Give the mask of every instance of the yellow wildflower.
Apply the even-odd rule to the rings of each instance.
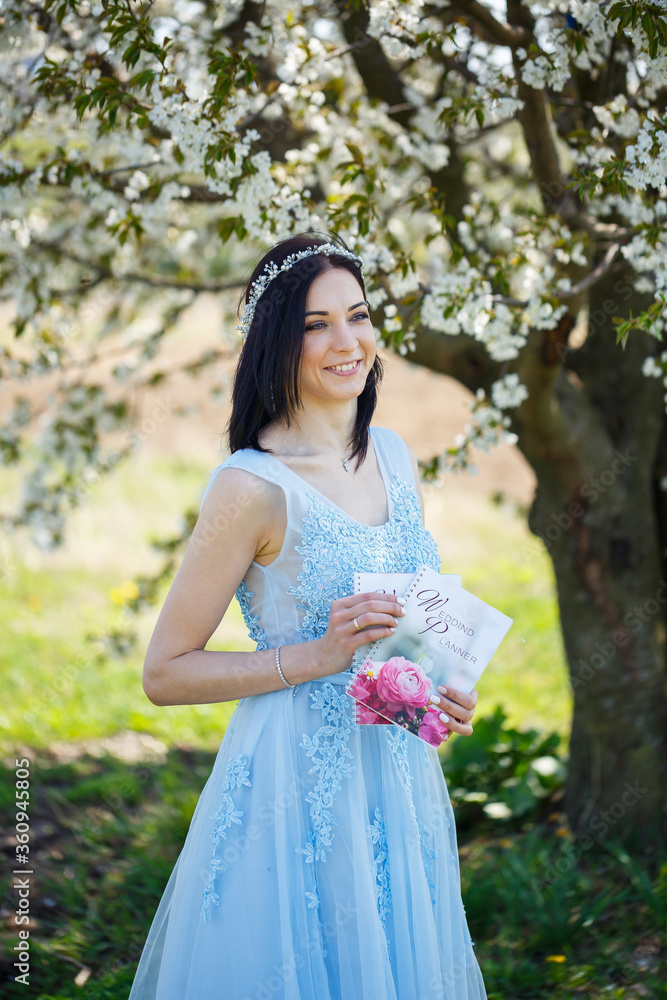
[[[122,604],[130,600],[136,599],[139,595],[139,589],[134,581],[125,581],[120,587],[112,588],[109,592],[109,596],[113,603],[118,604]]]

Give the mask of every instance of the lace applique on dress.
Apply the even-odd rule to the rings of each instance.
[[[441,562],[433,536],[422,525],[419,498],[413,486],[406,483],[397,472],[389,488],[392,505],[389,521],[382,525],[368,525],[357,522],[311,491],[304,491],[310,502],[302,523],[302,544],[294,547],[303,557],[301,570],[297,577],[298,585],[288,589],[287,594],[297,599],[297,607],[304,612],[303,622],[297,629],[304,641],[320,638],[327,630],[331,605],[338,598],[353,592],[353,574],[362,566],[366,571],[383,572],[414,572],[423,562],[439,571]],[[402,555],[397,563],[397,551]]]
[[[433,834],[423,824],[419,823],[412,793],[412,783],[413,779],[410,767],[408,752],[408,734],[405,729],[395,726],[387,726],[386,731],[386,736],[400,768],[417,839],[419,844],[425,874],[430,892],[431,902],[435,904],[435,883],[434,876],[435,852],[432,846]]]
[[[316,860],[326,861],[326,853],[332,849],[333,827],[338,822],[331,809],[335,793],[340,790],[342,777],[349,777],[355,767],[351,762],[353,756],[347,745],[353,724],[349,712],[349,696],[338,692],[332,683],[327,682],[310,694],[313,709],[322,711],[323,724],[312,737],[303,734],[300,745],[314,761],[308,773],[318,773],[318,780],[314,788],[307,794],[306,801],[310,804],[311,830],[306,846],[296,850],[306,856],[305,860],[311,863]]]
[[[435,851],[433,845],[433,832],[420,822],[419,827],[419,832],[422,860],[430,894],[431,902],[434,906],[436,901],[435,892]]]
[[[383,928],[386,934],[387,919],[391,903],[390,868],[384,819],[380,810],[377,806],[374,811],[374,823],[367,828],[373,844],[378,844],[378,851],[375,855],[376,887],[378,911]],[[389,942],[387,938],[387,946],[389,951]]]
[[[407,743],[408,735],[405,729],[392,725],[386,727],[386,736],[400,768],[412,818],[414,823],[415,831],[418,831],[418,821],[412,793],[412,774],[410,769]]]
[[[268,648],[268,640],[265,632],[259,624],[259,616],[250,612],[250,598],[256,596],[253,592],[248,590],[246,583],[242,580],[235,594],[238,602],[251,639],[257,643],[257,650]]]
[[[220,905],[220,896],[214,891],[215,880],[218,873],[226,870],[226,866],[217,855],[218,846],[222,840],[228,838],[227,830],[234,823],[240,825],[243,811],[237,809],[230,793],[235,788],[239,788],[242,784],[250,787],[251,783],[248,779],[249,772],[247,768],[248,760],[244,754],[239,754],[227,763],[226,776],[221,793],[221,803],[219,809],[210,817],[215,821],[212,833],[213,847],[208,877],[203,893],[203,903],[200,915],[206,923],[210,916],[209,909],[211,904]]]

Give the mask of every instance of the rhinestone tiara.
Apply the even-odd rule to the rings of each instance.
[[[315,254],[334,255],[345,257],[354,261],[363,269],[363,259],[352,252],[331,243],[327,243],[320,245],[306,248],[286,257],[279,267],[273,260],[267,263],[262,274],[253,282],[248,301],[245,306],[240,325],[236,325],[236,329],[241,331],[243,342],[246,339],[253,319],[257,303],[272,280],[282,273],[288,271],[299,261]]]

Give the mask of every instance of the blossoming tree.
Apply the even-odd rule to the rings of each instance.
[[[426,479],[467,466],[471,447],[513,436],[537,475],[538,487],[528,523],[553,560],[575,701],[566,809],[576,831],[588,831],[605,811],[638,840],[664,834],[667,803],[664,552],[667,533],[667,444],[663,382],[667,385],[667,352],[660,351],[667,279],[667,118],[667,18],[663,3],[507,0],[506,6],[469,0],[274,0],[145,0],[1,0],[0,277],[4,297],[15,301],[14,340],[0,355],[2,378],[17,385],[0,430],[3,463],[26,462],[25,492],[18,510],[3,513],[6,527],[29,526],[37,545],[59,544],[68,511],[90,477],[108,472],[141,438],[132,433],[136,388],[169,376],[144,373],[183,310],[204,290],[227,296],[265,243],[306,228],[336,230],[365,257],[370,300],[380,341],[430,368],[453,376],[475,393],[471,422],[457,441],[422,467]],[[56,376],[47,411],[41,414],[21,391],[21,382]],[[93,379],[91,364],[119,330],[124,337],[120,359],[108,353],[110,379]],[[107,433],[126,431],[126,448],[105,451]],[[218,357],[213,351],[189,364],[197,372]],[[628,786],[641,790],[626,809],[623,798]],[[226,349],[238,348],[231,320]]]

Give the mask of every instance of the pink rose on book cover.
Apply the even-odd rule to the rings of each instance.
[[[377,681],[377,694],[385,710],[393,714],[404,710],[410,719],[414,719],[417,708],[424,707],[429,704],[429,695],[431,688],[431,681],[421,666],[401,656],[395,656],[385,662],[380,669]]]
[[[441,709],[437,706],[430,706],[420,723],[417,735],[432,746],[437,748],[442,742],[448,738],[449,730],[439,717]]]
[[[357,702],[356,709],[356,722],[359,724],[383,724],[390,725],[389,721],[380,715],[369,705]]]
[[[390,724],[394,722],[419,736],[430,745],[436,748],[449,738],[449,731],[439,718],[440,707],[429,703],[429,695],[432,685],[422,666],[398,655],[379,665],[367,659],[357,675],[350,691],[356,699],[355,719],[358,724]]]
[[[360,700],[356,702],[356,722],[362,724],[391,724],[377,712],[384,709],[384,705],[377,696],[377,677],[370,673],[361,672],[358,676],[357,683],[355,687],[355,696]]]

